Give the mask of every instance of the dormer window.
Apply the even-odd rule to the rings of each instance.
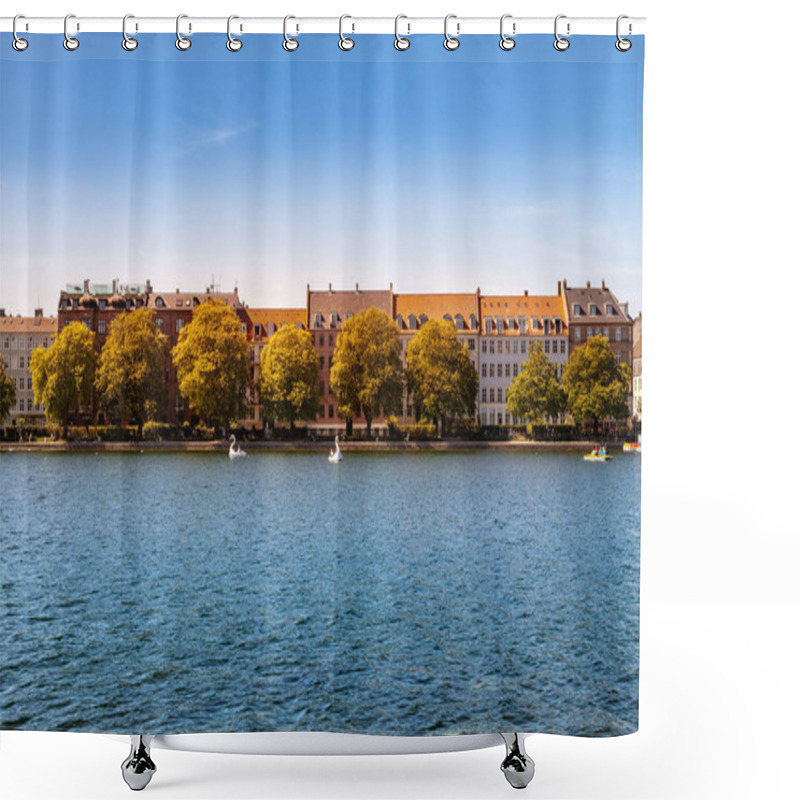
[[[104,299],[99,299],[98,304],[99,302],[99,309],[102,310],[106,309],[108,303],[107,299],[103,298]]]
[[[314,317],[314,328],[318,328],[322,327],[322,314],[319,312],[315,312]]]
[[[404,326],[404,323],[402,315],[398,315],[396,319],[396,322],[398,329],[402,330]]]
[[[68,310],[70,307],[70,301],[68,298],[64,298],[61,303],[61,309],[64,310]]]
[[[424,325],[428,320],[428,319],[427,315],[423,314],[419,316],[419,322],[420,326]]]
[[[489,334],[493,333],[493,321],[491,317],[486,317],[484,321],[484,333]]]
[[[183,305],[183,299],[181,298],[177,298],[176,301],[176,307],[182,307]]]
[[[589,307],[589,311],[590,315],[595,316],[599,316],[600,312],[599,308],[596,304],[592,303]]]
[[[72,309],[74,310],[78,310],[79,306],[79,298],[74,298],[72,301]]]
[[[605,314],[608,316],[613,316],[615,313],[614,307],[612,303],[606,303],[605,308]]]
[[[582,315],[581,307],[578,303],[574,303],[572,307],[572,310],[573,316],[578,317]]]
[[[502,335],[505,330],[505,320],[501,317],[497,317],[496,321],[497,333]]]
[[[478,323],[476,315],[472,314],[470,316],[470,330],[477,330],[478,328]]]
[[[141,298],[137,298],[136,301],[136,308],[140,308],[143,306],[144,302]]]
[[[156,308],[165,308],[166,304],[162,297],[161,298],[160,296],[156,298],[155,305]]]
[[[353,312],[351,311],[347,311],[345,315],[345,320],[349,319],[353,316]]]
[[[269,322],[267,325],[267,336],[270,337],[274,334],[276,330],[276,326],[274,322]]]
[[[563,326],[561,318],[556,318],[554,322],[555,326],[555,334],[557,335],[561,335]]]
[[[457,330],[465,330],[465,322],[464,318],[461,314],[457,314],[455,318],[455,326]]]
[[[409,330],[416,330],[418,326],[417,323],[417,317],[413,314],[408,316],[408,326]]]
[[[517,322],[519,331],[522,333],[527,333],[527,320],[525,316],[520,316]]]
[[[199,306],[200,302],[199,298],[198,297],[194,297],[193,300],[193,306],[195,307]]]
[[[339,318],[339,314],[335,311],[331,313],[330,320],[330,328],[333,329],[337,327]]]

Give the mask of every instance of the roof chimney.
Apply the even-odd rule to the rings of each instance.
[[[5,310],[4,308],[0,308],[0,318],[2,318],[6,316]]]
[[[587,289],[591,288],[591,283],[588,279],[586,283],[586,287]]]
[[[150,279],[148,279],[150,278],[146,279],[145,290],[148,294],[152,293],[152,285]]]
[[[34,311],[34,316],[38,318],[44,317],[43,316],[43,309],[41,308],[36,308]],[[1,317],[3,315],[1,314],[0,314]]]
[[[359,291],[359,285],[357,281],[355,284],[355,292],[358,293]]]
[[[603,278],[601,282],[601,287],[604,292],[606,290],[606,286],[605,281]]]
[[[527,297],[528,295],[528,291],[526,288],[524,291],[524,296]]]
[[[567,280],[565,277],[563,280],[563,288],[565,292],[568,288]]]
[[[332,283],[329,283],[328,288],[329,294],[332,294]]]
[[[180,294],[180,290],[178,286],[176,289],[176,294]]]
[[[84,279],[83,285],[84,287],[84,292],[85,294],[89,294],[89,279]]]

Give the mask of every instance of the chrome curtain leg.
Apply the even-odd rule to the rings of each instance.
[[[121,766],[123,778],[128,786],[135,791],[140,791],[147,786],[156,770],[156,766],[150,756],[150,745],[154,737],[143,735],[131,735],[131,748],[130,753]]]
[[[525,751],[523,735],[516,733],[501,733],[506,746],[506,756],[501,765],[501,769],[507,780],[512,787],[518,789],[524,789],[534,777],[535,767],[534,762]]]

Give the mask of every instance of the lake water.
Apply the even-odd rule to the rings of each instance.
[[[74,454],[0,453],[0,728],[136,733],[243,731],[317,731],[417,735],[515,730],[609,736],[636,730],[638,711],[640,456],[618,454],[610,464],[586,464],[579,453],[479,452],[348,454],[340,465],[330,465],[325,454],[255,453],[233,462],[223,453]]]

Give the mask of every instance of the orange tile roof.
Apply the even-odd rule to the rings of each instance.
[[[538,319],[547,318],[561,318],[563,326],[563,333],[567,332],[567,320],[561,295],[481,295],[481,313],[482,319],[499,317],[516,319],[521,316]],[[505,335],[519,335],[520,331],[515,327],[505,327]],[[537,326],[533,326],[532,330],[528,330],[527,335],[538,335],[543,333],[542,329]]]
[[[12,334],[21,333],[34,333],[38,334],[47,333],[57,334],[58,320],[54,317],[34,317],[8,316],[6,317],[0,317],[0,329],[4,333]]]
[[[442,319],[447,315],[453,318],[460,313],[468,325],[470,314],[478,317],[479,311],[477,293],[456,293],[438,294],[417,293],[413,294],[395,294],[395,318],[402,315],[404,322],[411,315],[419,316],[425,315],[430,319]]]
[[[295,325],[299,323],[305,327],[307,319],[307,313],[305,308],[248,308],[246,313],[253,325],[260,324],[265,330],[269,323],[273,323],[277,330],[283,325]]]

